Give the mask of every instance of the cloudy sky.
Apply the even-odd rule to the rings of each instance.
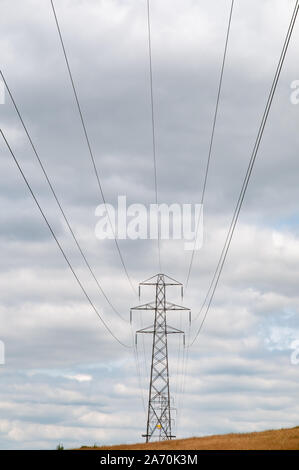
[[[299,22],[294,31],[252,177],[215,299],[200,336],[189,352],[184,395],[182,391],[182,348],[177,339],[170,338],[171,387],[177,409],[177,437],[219,433],[254,431],[298,425],[299,366],[291,363],[294,341],[299,340],[299,233],[298,136],[299,107],[291,103],[291,83],[299,77],[298,62]],[[0,179],[0,250],[0,338],[6,346],[6,363],[0,366],[0,448],[55,448],[60,441],[66,447],[140,441],[144,429],[150,347],[149,339],[138,343],[139,381],[132,349],[123,348],[105,330],[76,283],[38,211],[6,147],[1,140]],[[108,297],[126,320],[131,307],[139,303],[125,276],[113,241],[95,239],[95,208],[102,202],[78,115],[49,0],[0,0],[0,65],[59,198],[88,259]],[[154,190],[148,62],[146,0],[64,0],[57,2],[56,9],[107,202],[115,203],[118,195],[126,195],[129,202],[154,203]],[[152,0],[153,77],[156,117],[158,189],[161,202],[194,203],[200,200],[231,0]],[[219,115],[204,207],[204,244],[196,257],[184,304],[192,309],[194,321],[204,298],[220,254],[244,176],[294,6],[294,0],[235,0]],[[85,288],[111,329],[126,345],[132,342],[131,326],[119,319],[104,299],[83,262],[63,220],[7,94],[5,104],[0,105],[1,126],[60,241]],[[158,272],[157,244],[153,241],[119,241],[133,285]],[[190,255],[179,241],[164,241],[161,248],[163,271],[185,283]],[[134,330],[151,323],[150,314],[135,317]],[[174,316],[168,322],[189,331],[186,317]],[[191,324],[191,340],[200,324],[200,318]],[[170,291],[171,300],[181,302],[175,291]],[[141,301],[150,300],[153,294],[147,291]]]

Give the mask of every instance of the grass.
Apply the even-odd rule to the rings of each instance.
[[[80,450],[139,450],[143,449],[162,450],[299,450],[299,426],[293,428],[287,429],[271,430],[259,432],[245,433],[238,433],[208,436],[204,437],[194,437],[185,439],[157,442],[133,444],[124,444],[115,446],[91,447],[83,446]]]

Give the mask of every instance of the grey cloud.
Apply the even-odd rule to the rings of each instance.
[[[198,341],[190,351],[185,394],[177,393],[176,405],[179,411],[178,437],[227,432],[243,432],[298,424],[298,367],[290,364],[290,352],[282,336],[289,329],[295,339],[298,331],[298,237],[297,130],[299,107],[290,103],[290,82],[297,78],[297,49],[299,29],[297,24],[235,235],[213,305]],[[1,209],[0,224],[1,339],[5,341],[7,356],[2,371],[0,436],[2,448],[53,448],[60,442],[69,447],[98,443],[137,442],[141,437],[145,421],[133,356],[109,337],[81,294],[39,215],[3,143],[1,145],[0,180]],[[145,1],[87,0],[80,2],[56,2],[66,46],[108,203],[114,203],[118,194],[126,194],[129,202],[154,202]],[[95,209],[101,200],[84,139],[50,8],[50,1],[1,1],[0,30],[1,65],[44,164],[84,250],[109,296],[127,319],[130,307],[139,303],[129,289],[112,241],[101,242],[94,237]],[[200,197],[217,89],[229,2],[186,1],[153,2],[153,63],[157,134],[157,157],[159,190],[161,202],[196,202]],[[193,274],[184,301],[196,316],[217,262],[250,155],[294,2],[250,0],[236,3],[205,203],[205,239],[203,249],[196,256]],[[98,293],[65,227],[8,97],[0,109],[1,123],[60,240],[105,320],[124,341],[131,342],[130,328],[121,323]],[[156,243],[123,241],[119,241],[135,285],[158,269]],[[181,243],[162,242],[163,269],[184,282],[191,253],[183,252]],[[182,347],[178,361],[177,342],[170,345],[171,390],[180,389],[182,374]],[[143,396],[146,401],[150,344],[145,342],[146,365],[139,342]],[[66,377],[89,373],[93,379],[84,383]],[[200,323],[200,318],[192,324],[191,339]],[[171,317],[171,324],[180,326],[180,317]],[[137,315],[132,328],[142,327]],[[143,326],[150,322],[150,315],[143,318]]]

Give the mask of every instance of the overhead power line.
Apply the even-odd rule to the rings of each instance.
[[[158,195],[157,167],[156,152],[156,143],[155,120],[154,103],[153,82],[152,59],[151,31],[150,8],[150,0],[147,0],[147,15],[148,37],[148,41],[149,63],[149,70],[150,92],[151,116],[152,138],[153,165],[154,167],[154,179],[155,201],[156,205],[158,209],[159,200]],[[160,229],[159,218],[158,221],[158,258],[159,272],[161,272],[161,254]]]
[[[39,203],[39,202],[33,191],[33,190],[22,169],[3,132],[0,128],[0,132],[9,151],[12,157],[34,200],[37,206],[39,211],[47,225],[60,251],[73,275],[77,283],[81,289],[90,305],[106,329],[115,340],[121,345],[127,348],[131,348],[131,346],[124,343],[115,335],[111,329],[104,320],[88,294],[76,273],[64,250],[61,245],[54,232],[51,225]]]
[[[65,61],[70,79],[78,111],[84,134],[90,156],[92,162],[92,166],[94,171],[102,199],[105,206],[112,232],[114,236],[114,240],[125,274],[132,289],[135,295],[137,294],[128,271],[116,237],[115,231],[110,218],[109,212],[106,207],[106,200],[103,189],[99,172],[96,164],[95,159],[89,137],[78,95],[74,81],[68,58],[64,42],[59,24],[57,15],[56,10],[54,6],[53,0],[50,0],[59,37],[62,48]]]
[[[218,285],[219,280],[227,255],[231,242],[239,215],[243,202],[250,178],[257,155],[265,127],[279,79],[294,27],[298,13],[299,5],[299,0],[297,0],[294,9],[290,23],[287,32],[283,47],[272,84],[264,112],[262,118],[258,133],[243,183],[236,206],[224,245],[211,283],[205,301],[208,297],[209,292],[212,292],[206,308],[204,316],[193,340],[189,346],[192,346],[198,337],[205,321],[207,316]],[[202,312],[204,304],[203,303],[201,310]]]
[[[51,181],[43,164],[35,146],[33,142],[30,134],[25,123],[6,80],[2,71],[0,69],[0,74],[10,97],[16,112],[19,118],[23,128],[27,136],[34,153],[37,159],[41,169],[45,177],[51,191],[59,208],[62,215],[80,253],[88,269],[96,283],[101,293],[104,297],[114,312],[124,321],[126,321],[114,306],[107,295],[102,287],[89,263],[85,254],[72,228],[64,210],[61,204]]]
[[[219,82],[215,109],[209,146],[208,155],[205,173],[201,199],[201,211],[203,210],[203,206],[205,195],[208,177],[213,146],[216,126],[220,101],[222,86],[224,71],[227,53],[230,32],[234,5],[234,0],[232,0],[230,10],[224,50],[223,58],[221,67],[220,78]],[[199,222],[200,218],[199,216],[196,232],[194,246],[191,256],[187,277],[186,282],[186,288],[187,288],[190,278],[194,260],[196,240],[197,240],[199,228]]]

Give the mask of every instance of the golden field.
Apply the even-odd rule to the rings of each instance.
[[[125,444],[113,446],[93,447],[87,447],[83,446],[80,450],[147,450],[237,450],[299,450],[299,426],[293,428],[287,429],[271,430],[259,432],[245,433],[238,433],[208,436],[206,437],[194,437],[186,439],[182,439],[158,442],[130,444]]]

